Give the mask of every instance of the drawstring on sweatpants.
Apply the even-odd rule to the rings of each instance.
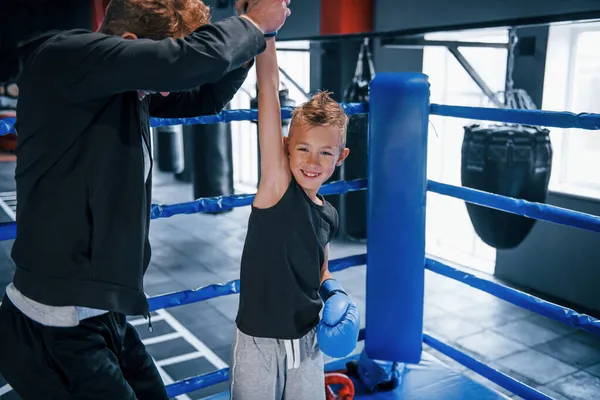
[[[287,369],[294,369],[299,368],[301,360],[300,343],[300,339],[294,339],[292,340],[284,340],[284,342],[286,353],[287,365]]]
[[[148,329],[151,334],[153,331],[151,319],[151,315],[152,314],[148,313]]]

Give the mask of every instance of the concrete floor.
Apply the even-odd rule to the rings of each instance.
[[[426,271],[425,328],[427,332],[557,399],[587,400],[600,399],[600,338],[559,324],[471,288]],[[217,215],[195,214],[156,220],[151,223],[152,261],[145,279],[145,288],[149,296],[233,280],[239,278],[239,265],[249,212],[248,207]],[[238,304],[238,295],[231,295],[156,313],[153,319],[154,332],[150,333],[144,320],[136,326],[161,369],[166,382],[183,379],[219,369],[228,365],[234,330],[234,320]],[[178,182],[169,175],[155,173],[154,203],[173,204],[192,200],[191,185]],[[335,273],[357,304],[365,322],[365,267],[361,266]],[[13,266],[9,256],[11,242],[1,242],[0,248],[0,286],[2,290],[11,281]],[[330,259],[366,252],[365,245],[338,241],[331,244]],[[425,349],[474,379],[508,394],[500,388],[426,346]],[[191,393],[180,399],[196,399],[228,389],[225,383]],[[0,396],[2,400],[19,399],[13,391]],[[11,166],[0,163],[0,171]],[[391,317],[402,310],[391,310]],[[0,376],[0,394],[4,383]]]

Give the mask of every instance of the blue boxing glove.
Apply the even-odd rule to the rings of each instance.
[[[350,299],[336,279],[327,279],[322,283],[319,294],[324,303],[323,314],[322,318],[318,325],[317,332],[317,337],[320,349],[327,355],[331,357],[338,358],[346,356],[353,351],[357,343],[360,327],[360,317],[359,312],[356,306]]]

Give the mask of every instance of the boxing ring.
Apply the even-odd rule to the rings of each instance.
[[[357,399],[422,399],[426,400],[503,399],[508,398],[453,370],[422,350],[424,343],[511,392],[526,399],[552,399],[546,395],[423,332],[425,269],[467,285],[563,324],[600,335],[600,321],[591,317],[427,258],[425,252],[426,195],[428,191],[460,199],[466,202],[536,219],[600,233],[600,218],[592,215],[427,180],[427,143],[429,115],[485,120],[508,123],[594,130],[600,129],[600,115],[530,110],[512,110],[430,104],[428,76],[418,73],[379,73],[371,83],[370,104],[342,104],[347,114],[369,113],[369,166],[367,179],[334,182],[322,186],[322,195],[340,194],[368,188],[368,253],[330,260],[329,268],[332,273],[356,266],[367,265],[366,327],[360,332],[359,341],[364,341],[364,351],[372,359],[402,363],[399,385],[387,391],[367,392],[359,379],[353,378]],[[254,196],[247,194],[204,199],[178,204],[152,206],[151,219],[166,218],[176,215],[218,211],[251,205]],[[150,311],[182,306],[218,297],[239,293],[239,279],[224,283],[150,297]],[[230,110],[217,115],[180,119],[150,119],[153,127],[184,124],[205,124],[257,119],[257,110]],[[173,397],[229,380],[229,368],[168,384],[168,394]],[[349,361],[360,359],[358,353],[346,358],[332,361],[326,365],[326,371],[344,370]],[[0,240],[14,239],[16,231],[15,223],[0,224]],[[14,119],[0,120],[0,136],[13,132]],[[209,397],[214,400],[230,398],[226,392]],[[283,107],[282,118],[290,118],[292,109]]]

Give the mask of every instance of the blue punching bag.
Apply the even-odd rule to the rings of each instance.
[[[509,197],[542,203],[546,201],[551,170],[553,153],[548,130],[533,126],[495,125],[484,127],[477,125],[465,126],[462,147],[462,160],[461,173],[463,186]],[[477,234],[486,244],[497,249],[509,249],[517,247],[528,235],[536,221],[532,219],[493,209],[466,203],[468,213]]]

